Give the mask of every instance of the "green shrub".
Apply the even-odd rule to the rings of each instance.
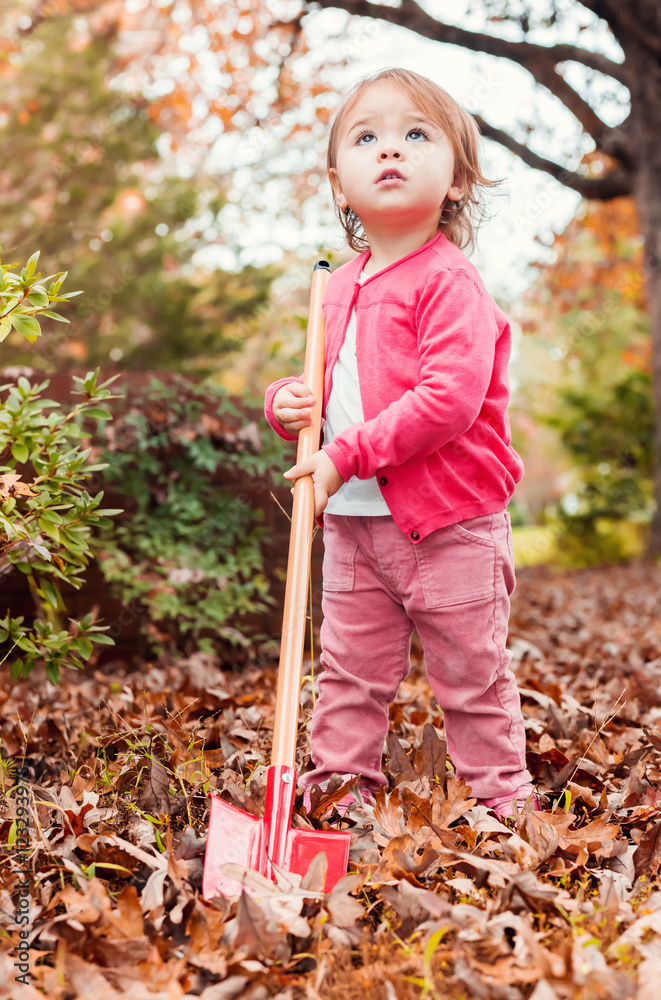
[[[125,498],[126,515],[99,531],[99,562],[104,576],[123,603],[142,610],[137,613],[147,643],[157,654],[200,651],[219,652],[226,646],[245,648],[263,635],[248,637],[239,630],[241,614],[264,611],[273,601],[264,571],[261,544],[268,530],[251,522],[263,520],[263,511],[252,506],[248,496],[235,496],[216,482],[223,467],[262,486],[268,498],[268,488],[284,466],[283,442],[268,433],[263,444],[256,422],[233,429],[227,415],[242,419],[222,386],[192,383],[180,375],[167,385],[154,378],[149,387],[133,392],[127,412],[114,421],[102,459],[108,466],[103,478],[109,489]]]
[[[560,547],[565,564],[580,565],[619,561],[641,555],[655,505],[653,477],[654,408],[650,373],[634,369],[608,387],[596,385],[585,389],[562,388],[559,392],[560,404],[556,413],[545,420],[560,430],[562,444],[571,454],[577,465],[577,488],[571,503],[560,504],[556,514],[560,536]]]
[[[17,648],[21,654],[11,664],[11,677],[27,676],[38,661],[44,661],[47,678],[58,684],[61,665],[81,669],[93,653],[93,643],[112,644],[113,640],[103,633],[109,628],[94,623],[90,614],[64,628],[59,615],[66,610],[58,585],[65,582],[79,590],[84,581],[82,574],[90,559],[92,527],[110,524],[109,516],[118,511],[100,509],[103,492],[90,497],[83,482],[105,465],[90,463],[90,449],[80,448],[84,418],[105,416],[108,412],[98,404],[113,397],[108,387],[112,380],[97,386],[98,369],[76,380],[81,401],[69,410],[42,396],[50,382],[33,385],[24,377],[0,387],[7,395],[0,407],[0,578],[16,571],[25,573],[38,613],[30,626],[21,617],[13,618],[9,608],[0,623],[0,644],[9,646],[5,659]],[[38,315],[68,323],[49,308],[79,293],[58,294],[67,274],[63,273],[40,280],[36,268],[39,253],[34,253],[19,275],[3,264],[0,291],[0,341],[14,328],[32,343],[41,335]]]

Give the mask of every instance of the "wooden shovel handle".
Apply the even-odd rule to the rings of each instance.
[[[298,717],[300,685],[306,626],[306,612],[310,574],[312,535],[314,516],[314,489],[312,476],[308,475],[295,480],[286,585],[271,765],[284,765],[294,768]],[[304,384],[311,389],[315,400],[311,413],[311,423],[299,431],[296,462],[302,462],[319,449],[324,382],[325,324],[321,307],[326,286],[330,275],[330,265],[325,261],[318,261],[313,270],[305,357]]]

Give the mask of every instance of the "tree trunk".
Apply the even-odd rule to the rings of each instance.
[[[620,36],[619,40],[625,50],[627,63],[636,70],[631,74],[631,138],[638,165],[635,175],[635,195],[642,233],[645,241],[644,270],[651,327],[653,362],[653,389],[656,409],[655,456],[655,494],[657,506],[652,522],[647,555],[653,557],[661,556],[661,62],[658,55],[640,41]]]

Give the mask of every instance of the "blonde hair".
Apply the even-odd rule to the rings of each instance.
[[[486,213],[480,198],[482,190],[501,184],[503,179],[491,180],[483,175],[479,162],[479,141],[482,135],[473,117],[461,107],[446,91],[429,79],[415,72],[397,67],[390,67],[360,78],[344,93],[331,119],[327,155],[327,169],[337,168],[337,150],[341,127],[345,117],[361,94],[371,85],[381,80],[393,81],[406,91],[414,104],[445,132],[454,150],[455,168],[461,175],[466,184],[466,193],[458,202],[446,201],[439,219],[438,229],[443,230],[448,239],[460,248],[474,249],[477,230],[484,220]],[[335,201],[336,213],[346,234],[348,244],[354,251],[361,252],[370,248],[359,218],[349,205],[343,212]]]

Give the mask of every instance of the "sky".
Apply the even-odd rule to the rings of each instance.
[[[395,64],[416,71],[440,84],[464,107],[523,141],[528,122],[537,125],[527,144],[538,153],[574,169],[593,144],[576,120],[558,100],[535,84],[529,73],[517,64],[504,59],[423,38],[405,29],[369,18],[350,18],[343,10],[331,9],[315,11],[303,20],[310,49],[309,61],[323,67],[325,52],[340,42],[350,64],[340,71],[335,70],[329,84],[339,92],[361,75]],[[487,176],[505,178],[501,194],[489,203],[494,217],[479,230],[477,249],[470,255],[491,294],[504,304],[516,301],[535,275],[531,261],[554,259],[544,245],[550,243],[554,232],[561,232],[580,207],[581,197],[543,172],[528,167],[522,160],[495,142],[482,139],[482,165]],[[306,261],[321,243],[338,252],[343,248],[343,233],[333,213],[328,182],[324,176],[319,197],[309,199],[305,206],[305,224],[283,222],[265,239],[263,213],[256,212],[252,224],[242,226],[240,264],[262,265],[278,260],[284,249],[295,251]],[[573,0],[561,0],[561,5],[574,12],[561,31],[548,28],[528,36],[529,40],[546,45],[562,40],[601,51],[619,63],[622,53],[606,26]],[[584,95],[597,100],[600,113],[608,125],[616,125],[627,115],[625,89],[573,63],[565,66],[566,79]],[[521,35],[516,25],[485,25],[484,14],[469,14],[470,0],[431,0],[422,6],[432,15],[473,30],[488,31],[516,39]],[[230,134],[217,142],[214,154],[235,179],[230,199],[236,204],[248,199],[251,179],[239,136]],[[296,67],[301,75],[310,68],[303,56]],[[546,0],[532,0],[537,10],[547,10]],[[225,221],[232,222],[232,204]]]

